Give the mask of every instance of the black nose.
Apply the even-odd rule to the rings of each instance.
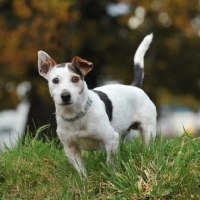
[[[71,94],[68,92],[63,92],[62,94],[61,92],[61,97],[63,101],[68,102],[69,102],[71,98]]]

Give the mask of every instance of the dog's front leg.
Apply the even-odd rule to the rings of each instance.
[[[87,172],[85,166],[84,161],[82,157],[81,152],[78,148],[73,145],[69,144],[64,144],[64,148],[66,155],[71,163],[73,165],[80,175],[85,177],[87,176]]]
[[[107,164],[113,164],[115,156],[116,152],[117,153],[119,142],[119,134],[115,132],[111,133],[113,134],[108,134],[111,136],[104,141],[104,142],[107,155]]]

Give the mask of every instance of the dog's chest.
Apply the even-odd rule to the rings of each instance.
[[[95,151],[96,150],[103,150],[104,148],[104,146],[102,142],[96,139],[87,137],[78,137],[77,140],[76,140],[71,143],[75,143],[73,144],[75,145],[81,150]]]
[[[81,150],[87,150],[91,151],[96,150],[100,150],[104,149],[104,146],[101,140],[93,133],[88,132],[86,128],[84,126],[80,126],[80,124],[76,126],[68,126],[65,124],[59,124],[58,126],[57,133],[60,139],[63,144],[72,144],[77,147]]]

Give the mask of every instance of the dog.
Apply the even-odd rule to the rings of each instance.
[[[145,144],[148,145],[151,138],[154,139],[156,135],[156,115],[157,117],[156,107],[147,95],[141,88],[144,75],[144,64],[143,58],[153,38],[153,33],[145,37],[136,52],[134,59],[134,82],[130,85],[114,84],[95,88],[94,90],[89,90],[85,81],[84,82],[85,76],[93,69],[93,63],[76,56],[70,62],[58,64],[46,53],[43,51],[38,51],[38,66],[39,74],[47,80],[50,94],[55,103],[57,127],[57,134],[63,145],[67,157],[72,164],[81,176],[86,177],[87,173],[82,155],[81,154],[81,150],[86,150],[90,151],[97,150],[106,150],[107,158],[107,163],[113,163],[113,156],[117,151],[119,143],[119,139],[121,138],[125,138],[130,131],[137,125],[144,139]]]

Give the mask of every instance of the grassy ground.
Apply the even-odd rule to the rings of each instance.
[[[20,144],[12,150],[7,149],[0,158],[0,197],[2,200],[25,199],[50,199],[54,200],[59,199],[64,199],[68,200],[75,199],[79,200],[106,199],[116,200],[137,199],[135,200],[146,199],[200,199],[200,138],[191,139],[186,133],[181,137],[168,140],[164,138],[159,138],[152,142],[149,149],[145,149],[142,144],[141,139],[137,139],[133,142],[121,146],[114,166],[105,166],[105,159],[106,157],[105,152],[84,152],[84,157],[89,175],[87,179],[81,181],[77,173],[67,160],[64,153],[62,146],[57,145],[55,141],[44,143],[36,138],[32,140],[27,136],[24,144]],[[43,130],[38,129],[38,135]]]

